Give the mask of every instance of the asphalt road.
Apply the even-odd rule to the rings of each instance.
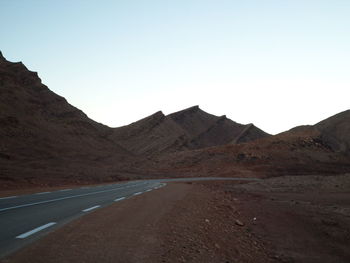
[[[178,178],[174,179],[147,180],[97,186],[85,187],[48,192],[43,192],[27,195],[0,198],[0,259],[32,242],[51,231],[85,214],[101,208],[134,196],[144,194],[161,187],[165,186],[167,182],[173,182],[207,180],[259,180],[252,178]]]
[[[87,213],[133,196],[143,194],[163,186],[166,184],[155,181],[137,181],[127,183],[69,189],[51,192],[44,192],[28,195],[0,198],[0,258],[1,258],[37,239],[43,235],[64,224]]]

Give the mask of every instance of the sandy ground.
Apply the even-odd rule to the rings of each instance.
[[[227,182],[176,183],[152,192],[126,200],[87,215],[53,232],[1,262],[219,262],[328,262],[350,262],[350,176],[291,176],[269,179],[257,183],[241,184]]]

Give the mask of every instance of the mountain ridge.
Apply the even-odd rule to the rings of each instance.
[[[24,184],[55,184],[60,181],[79,182],[119,180],[146,173],[133,164],[140,159],[147,159],[151,155],[188,149],[190,134],[197,134],[199,130],[192,130],[184,124],[178,125],[182,120],[190,115],[200,111],[198,106],[175,113],[170,117],[165,115],[160,111],[132,124],[117,128],[112,128],[92,120],[83,112],[67,102],[65,98],[51,91],[41,80],[37,73],[29,70],[22,62],[8,62],[1,53],[0,58],[0,179],[3,187]],[[209,115],[203,112],[199,115],[204,118],[196,121],[206,128],[205,122]],[[198,147],[206,147],[201,143]]]
[[[246,128],[247,125],[239,124],[229,119],[224,115],[219,117],[208,113],[204,111],[197,105],[180,111],[165,115],[160,111],[138,121],[120,128],[115,128],[111,137],[117,142],[130,151],[136,154],[158,154],[162,153],[182,150],[197,149],[226,144],[231,142],[235,139],[237,139],[235,143],[242,141],[249,141],[268,136],[268,134],[252,125],[248,126],[253,130],[252,134],[244,139],[245,135],[242,131]],[[242,138],[235,138],[239,135]]]
[[[38,74],[27,69],[22,62],[8,62],[0,51],[0,188],[7,188],[34,185],[56,185],[66,183],[75,184],[103,182],[132,179],[179,176],[202,176],[207,174],[213,176],[231,176],[237,173],[261,171],[261,176],[274,176],[288,173],[325,172],[341,172],[349,170],[350,163],[348,158],[350,150],[350,110],[345,111],[330,117],[313,126],[296,127],[284,133],[272,136],[250,123],[246,125],[234,122],[225,116],[216,116],[203,111],[198,105],[166,115],[160,111],[133,123],[120,127],[112,128],[92,120],[83,112],[67,102],[65,98],[56,94],[43,84]]]

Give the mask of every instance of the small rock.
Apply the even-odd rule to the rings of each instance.
[[[236,218],[235,223],[236,225],[240,226],[244,226],[244,223],[237,219]]]
[[[211,221],[209,219],[205,219],[205,222],[208,223]]]

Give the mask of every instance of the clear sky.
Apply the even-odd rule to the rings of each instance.
[[[313,124],[336,113],[350,108],[350,0],[342,0],[144,0],[0,0],[0,50],[9,61],[22,61],[30,70],[37,71],[44,84],[82,110],[92,119],[113,127],[125,125],[160,110],[167,114],[198,104],[203,110],[216,115],[224,115],[240,123],[252,123],[266,131],[274,134],[302,124]]]

